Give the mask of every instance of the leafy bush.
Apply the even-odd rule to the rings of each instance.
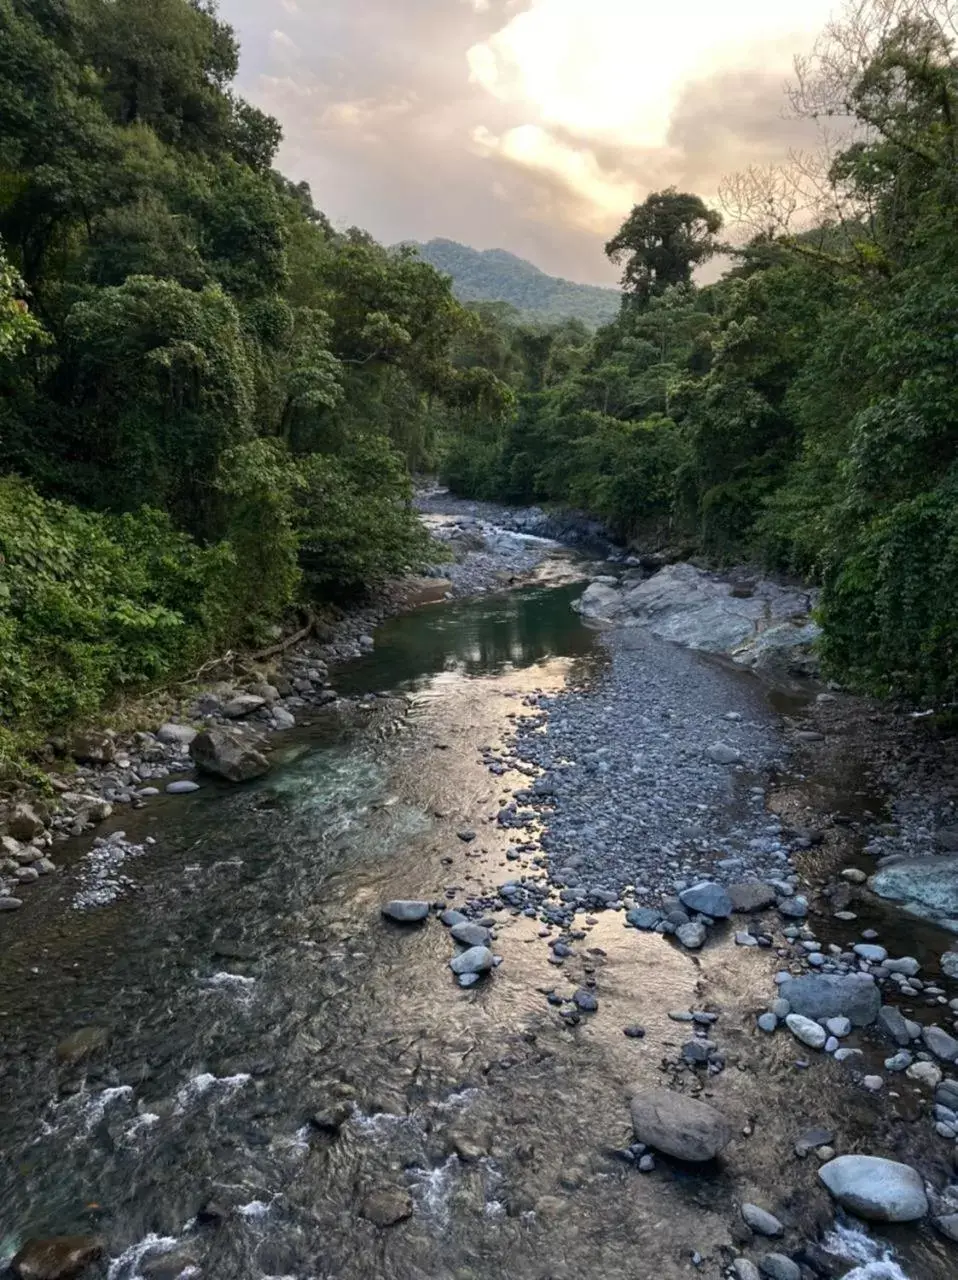
[[[43,728],[94,713],[101,704],[124,690],[183,671],[228,629],[230,623],[218,595],[218,584],[233,559],[222,545],[202,550],[161,512],[149,511],[116,517],[87,512],[41,497],[23,481],[9,477],[0,479],[0,720]]]

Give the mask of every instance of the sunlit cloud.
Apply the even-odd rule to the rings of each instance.
[[[746,165],[772,163],[811,140],[807,125],[784,118],[784,88],[794,54],[808,48],[835,0],[514,0],[220,0],[221,14],[235,25],[242,45],[241,88],[256,104],[280,118],[285,136],[278,163],[293,178],[311,182],[317,202],[337,225],[362,224],[387,243],[443,235],[485,248],[507,247],[557,274],[609,283],[618,273],[605,261],[602,246],[638,199],[671,183],[713,200],[723,174]]]

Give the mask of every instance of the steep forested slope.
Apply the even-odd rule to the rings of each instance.
[[[452,277],[454,294],[463,302],[500,301],[509,303],[527,319],[555,322],[567,319],[578,319],[592,328],[612,321],[618,312],[621,296],[617,290],[575,283],[548,275],[526,260],[501,249],[480,251],[448,239],[434,239],[426,243],[414,245],[420,256],[441,272]]]

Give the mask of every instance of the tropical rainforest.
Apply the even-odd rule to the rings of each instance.
[[[854,687],[924,699],[958,695],[958,56],[945,0],[868,0],[801,70],[796,110],[849,122],[845,141],[812,176],[750,171],[726,193],[749,236],[727,244],[721,215],[692,193],[658,191],[631,212],[606,251],[622,268],[622,308],[595,332],[576,319],[533,323],[505,302],[459,303],[448,278],[406,246],[388,251],[361,230],[335,231],[306,188],[274,169],[281,126],[235,94],[238,43],[207,0],[0,0],[0,754],[24,735],[88,716],[120,692],[176,677],[229,646],[260,646],[294,612],[357,593],[419,565],[431,552],[411,504],[411,473],[440,470],[455,491],[480,498],[573,505],[600,515],[623,541],[668,546],[721,561],[748,560],[822,583],[827,669]],[[694,270],[720,251],[732,264],[719,283],[699,288]]]
[[[464,358],[494,370],[518,392],[517,411],[496,421],[488,419],[452,443],[445,462],[448,481],[458,492],[509,501],[571,504],[602,516],[624,540],[656,543],[721,561],[746,561],[822,583],[823,658],[832,675],[856,688],[917,699],[954,699],[958,694],[958,15],[951,0],[863,0],[826,31],[814,55],[798,64],[790,110],[829,125],[820,157],[804,156],[780,170],[750,170],[727,181],[722,203],[748,233],[740,244],[723,238],[723,218],[692,193],[659,191],[633,210],[605,250],[622,267],[623,307],[615,321],[591,336],[568,322],[535,335],[492,307],[479,309],[485,332]],[[694,269],[721,251],[732,264],[718,283],[697,288]]]

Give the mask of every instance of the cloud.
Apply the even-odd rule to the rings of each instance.
[[[601,248],[637,199],[670,183],[712,197],[724,172],[752,163],[769,163],[808,138],[803,125],[782,118],[783,88],[792,53],[807,43],[832,0],[671,0],[478,0],[221,0],[222,14],[235,25],[242,44],[241,90],[283,123],[285,138],[279,163],[290,176],[311,182],[317,202],[339,225],[362,224],[386,242],[443,235],[484,247],[505,247],[570,278],[609,282],[616,277]]]

